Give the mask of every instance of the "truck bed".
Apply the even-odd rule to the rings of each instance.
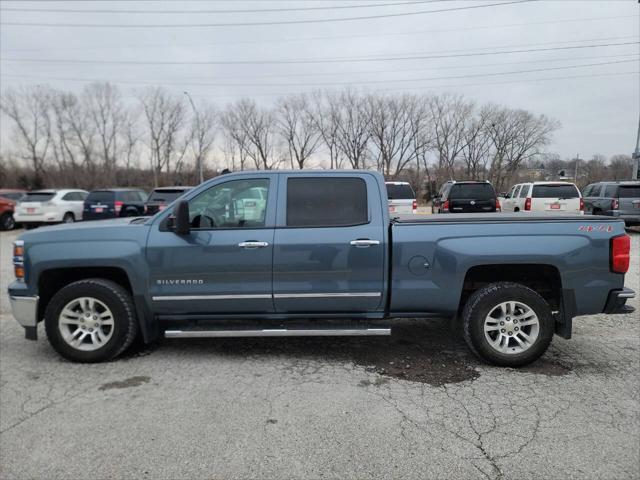
[[[400,215],[392,218],[392,223],[399,224],[449,223],[499,223],[532,222],[540,221],[547,222],[565,222],[569,221],[580,222],[608,221],[611,222],[620,220],[614,217],[605,216],[552,214],[542,213],[485,213],[463,214],[424,214]]]

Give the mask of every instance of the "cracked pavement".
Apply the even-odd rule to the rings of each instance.
[[[444,322],[401,321],[391,338],[348,338],[167,340],[111,363],[92,365],[72,364],[55,355],[40,327],[38,343],[24,340],[23,331],[10,316],[6,288],[11,276],[10,247],[17,233],[0,233],[0,479],[238,478],[331,478],[630,479],[640,477],[640,328],[637,315],[580,317],[574,321],[574,339],[567,341],[556,336],[543,360],[522,370],[492,368],[478,362]],[[639,291],[640,234],[631,232],[633,257],[626,285]],[[638,308],[638,298],[630,303]]]

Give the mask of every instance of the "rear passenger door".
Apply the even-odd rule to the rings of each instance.
[[[345,175],[280,174],[278,212],[274,239],[273,286],[275,310],[281,313],[346,313],[374,311],[382,308],[385,261],[385,217],[381,211],[383,207],[380,199],[383,193],[372,175]]]

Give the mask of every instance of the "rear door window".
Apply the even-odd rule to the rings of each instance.
[[[530,188],[529,184],[523,184],[519,193],[519,198],[524,198],[528,195]]]
[[[401,199],[416,199],[415,194],[412,188],[409,184],[387,184],[386,187],[387,187],[388,199],[392,200]]]
[[[603,197],[607,198],[613,198],[617,197],[617,195],[618,185],[614,184],[610,185],[607,185],[605,188]]]
[[[450,199],[471,200],[488,200],[495,199],[496,197],[495,191],[491,185],[487,183],[481,183],[465,184],[457,183],[452,186],[451,193],[449,197]]]
[[[287,200],[286,223],[290,227],[322,227],[359,225],[368,223],[367,189],[365,181],[360,178],[333,178],[303,177],[301,178],[288,178],[287,183]]]
[[[565,199],[576,198],[580,197],[577,187],[573,185],[551,184],[545,185],[534,185],[532,195],[533,198],[561,198]]]

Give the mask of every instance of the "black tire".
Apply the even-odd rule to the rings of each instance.
[[[118,284],[108,280],[97,278],[91,278],[74,282],[64,287],[56,293],[50,301],[45,312],[45,328],[48,339],[53,348],[63,357],[74,362],[89,363],[94,363],[112,360],[119,355],[130,346],[138,332],[138,324],[134,306],[131,296],[128,291]],[[109,340],[102,346],[96,350],[86,351],[74,348],[65,341],[59,329],[59,319],[62,309],[70,302],[79,297],[93,297],[106,305],[113,314],[113,331]]]
[[[75,221],[75,217],[73,213],[69,212],[68,212],[64,214],[62,221],[64,223],[74,223]]]
[[[9,231],[14,229],[15,227],[15,222],[12,213],[8,212],[5,212],[0,218],[0,230],[5,231]]]
[[[551,342],[554,332],[554,320],[549,306],[545,299],[532,289],[520,284],[509,282],[501,282],[491,284],[473,293],[466,302],[462,315],[463,333],[465,340],[472,351],[483,360],[491,364],[507,367],[518,367],[526,365],[538,359],[545,353]],[[539,326],[538,337],[527,349],[519,353],[502,353],[493,348],[485,336],[484,329],[485,319],[494,308],[503,302],[510,301],[522,302],[531,308],[538,318]]]

